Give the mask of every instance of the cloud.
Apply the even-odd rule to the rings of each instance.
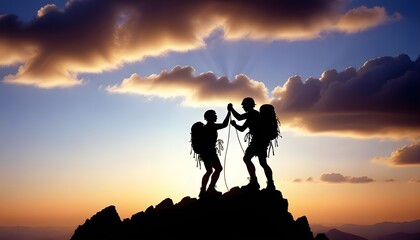
[[[410,183],[420,183],[420,179],[411,179],[407,182]]]
[[[351,67],[339,72],[334,69],[328,70],[323,73],[320,79],[310,78],[304,81],[298,76],[290,77],[283,86],[276,87],[272,92],[273,96],[272,104],[274,104],[282,122],[305,131],[315,133],[329,133],[339,135],[346,135],[362,137],[388,137],[395,138],[408,137],[417,138],[420,134],[420,89],[420,58],[413,62],[407,55],[400,55],[396,57],[382,57],[370,60],[358,69]]]
[[[306,180],[306,182],[311,182],[312,183],[316,181],[311,177],[308,177]]]
[[[348,33],[353,33],[363,31],[368,29],[382,24],[387,22],[397,20],[401,18],[401,16],[399,13],[395,13],[391,16],[387,14],[385,8],[376,6],[372,8],[368,8],[364,6],[359,7],[349,11],[341,17],[337,23],[336,28],[340,31]]]
[[[55,4],[49,4],[45,5],[46,6],[40,8],[37,13],[37,17],[42,17],[49,13],[50,12],[52,12],[59,11],[59,10]]]
[[[366,176],[358,177],[343,176],[342,174],[338,173],[325,173],[327,174],[322,174],[320,178],[321,181],[331,183],[369,183],[374,181],[373,179]]]
[[[417,138],[420,134],[420,69],[420,58],[413,62],[406,54],[395,57],[382,57],[367,61],[363,66],[358,69],[351,67],[341,72],[332,69],[324,72],[320,79],[311,78],[304,81],[298,76],[294,76],[288,79],[284,85],[276,87],[272,93],[273,98],[269,100],[268,91],[264,84],[241,74],[231,81],[223,77],[218,78],[211,72],[204,73],[194,76],[195,70],[189,66],[182,67],[178,66],[168,72],[164,71],[157,75],[142,77],[136,74],[124,80],[121,84],[108,87],[108,91],[119,93],[133,93],[146,96],[171,97],[183,97],[188,105],[214,103],[221,100],[220,96],[224,96],[223,101],[239,101],[245,96],[253,96],[258,103],[270,101],[274,105],[283,124],[312,133],[326,133],[338,135],[348,135],[362,137],[386,137],[395,138],[408,137]]]
[[[326,182],[334,183],[338,183],[347,182],[347,178],[342,175],[343,174],[335,173],[331,173],[329,174],[325,174],[321,175],[320,180]]]
[[[420,58],[413,62],[407,55],[400,55],[396,57],[381,57],[367,61],[363,66],[358,69],[351,67],[339,72],[334,69],[325,71],[320,78],[310,78],[304,81],[298,76],[290,77],[283,86],[279,86],[274,89],[269,98],[268,91],[263,82],[251,79],[243,74],[239,74],[232,80],[222,77],[217,77],[211,72],[194,75],[195,71],[192,66],[177,66],[169,71],[163,71],[159,74],[144,77],[134,74],[119,84],[107,87],[107,91],[114,93],[126,93],[137,94],[149,97],[157,97],[168,98],[181,97],[186,105],[212,105],[219,104],[224,105],[228,102],[240,102],[244,96],[253,96],[258,105],[267,102],[272,103],[275,107],[283,126],[291,127],[299,131],[356,137],[365,137],[410,138],[415,139],[420,136],[420,84]]]
[[[292,181],[294,183],[301,183],[305,182],[310,183],[316,183],[314,179],[311,177],[309,177],[305,180],[300,179],[302,178],[297,178]]]
[[[349,183],[369,183],[374,181],[373,179],[366,176],[361,176],[363,177],[350,177],[348,180]]]
[[[253,80],[244,75],[237,75],[231,82],[225,77],[217,78],[212,72],[202,73],[194,77],[195,68],[188,66],[177,66],[169,71],[163,71],[159,74],[146,77],[142,77],[137,74],[133,74],[128,78],[124,79],[121,84],[107,87],[107,91],[113,93],[122,93],[137,94],[149,97],[155,96],[164,98],[183,97],[185,105],[197,105],[202,106],[207,104],[212,105],[217,104],[219,101],[221,105],[227,105],[226,99],[219,96],[228,96],[229,101],[238,102],[242,101],[244,96],[248,96],[252,97],[259,102],[265,102],[269,101],[267,97],[268,91],[264,84]]]
[[[392,154],[388,157],[376,157],[372,159],[372,162],[377,163],[382,163],[386,164],[390,166],[404,167],[411,166],[417,167],[420,166],[420,143],[418,142],[417,142],[412,144],[398,149],[391,153]]]
[[[292,181],[294,183],[301,183],[304,181],[300,178],[297,178]]]
[[[392,182],[396,182],[396,180],[394,179],[388,179],[384,181],[388,183]]]
[[[78,76],[82,73],[97,73],[118,68],[129,62],[139,61],[151,56],[159,56],[170,51],[181,52],[205,47],[205,38],[218,29],[222,29],[224,39],[233,40],[245,38],[255,40],[271,41],[284,40],[290,41],[316,38],[327,32],[335,31],[350,33],[364,30],[395,19],[395,15],[389,16],[382,7],[349,9],[346,13],[340,0],[260,1],[243,0],[225,1],[209,0],[195,1],[191,0],[169,1],[158,0],[152,1],[141,1],[121,0],[117,1],[101,0],[69,0],[63,10],[51,3],[39,9],[34,19],[29,22],[22,22],[13,14],[0,15],[0,66],[19,64],[19,71],[4,78],[7,83],[31,85],[42,88],[65,87],[83,84],[83,80]]]
[[[353,184],[362,183],[368,183],[376,181],[366,176],[358,177],[345,176],[339,173],[325,173],[327,174],[323,174],[319,177],[321,182],[334,183],[355,183]],[[319,183],[319,181],[315,181],[312,177],[309,177],[305,180],[300,179],[302,178],[297,178],[292,181],[294,183],[301,183],[305,182],[310,183]]]

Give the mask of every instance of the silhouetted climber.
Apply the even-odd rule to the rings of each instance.
[[[267,150],[271,140],[270,137],[264,135],[260,125],[260,113],[254,109],[255,105],[255,101],[249,97],[245,97],[241,103],[245,113],[239,114],[233,107],[231,103],[228,104],[228,110],[232,112],[233,116],[238,120],[245,120],[244,124],[241,126],[236,123],[234,119],[230,122],[236,129],[242,132],[249,128],[249,133],[247,134],[249,138],[249,144],[246,150],[244,155],[243,160],[246,165],[248,172],[250,176],[250,183],[244,187],[251,189],[259,189],[260,187],[257,179],[255,167],[251,160],[254,156],[258,157],[260,165],[264,170],[267,180],[267,185],[266,189],[271,190],[275,190],[275,187],[272,174],[272,170],[267,163]]]
[[[218,142],[218,130],[227,127],[229,123],[230,112],[229,110],[223,122],[224,123],[216,123],[217,117],[215,110],[207,110],[204,115],[204,119],[208,122],[204,125],[200,122],[195,123],[192,128],[192,143],[194,151],[199,155],[199,160],[203,161],[206,171],[202,178],[202,180],[199,197],[203,197],[206,193],[211,194],[220,193],[215,188],[217,180],[218,181],[220,174],[223,169],[216,151],[221,150],[222,146],[217,146]],[[206,188],[211,175],[211,181],[206,191]]]

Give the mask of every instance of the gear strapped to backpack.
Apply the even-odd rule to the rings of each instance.
[[[274,154],[273,144],[272,142],[274,139],[274,143],[277,148],[278,145],[277,138],[282,137],[281,135],[279,125],[280,127],[280,122],[276,114],[274,106],[270,104],[264,104],[260,106],[259,113],[259,130],[262,136],[267,139],[270,140],[270,143],[268,151],[268,156],[271,148],[273,151],[273,156]]]
[[[275,109],[273,105],[269,104],[262,104],[259,110],[259,117],[260,123],[259,121],[260,130],[263,136],[267,137],[269,140],[273,140],[279,137],[281,137],[280,132],[279,125],[280,127],[280,122],[275,112]]]
[[[205,146],[204,145],[205,132],[204,134],[204,124],[201,122],[197,122],[193,124],[191,128],[191,140],[192,151],[199,156],[204,150]]]
[[[194,158],[195,158],[197,162],[197,167],[199,165],[201,169],[201,163],[199,162],[203,160],[201,154],[207,150],[213,147],[215,147],[216,151],[220,154],[223,149],[223,142],[221,139],[217,139],[217,135],[213,137],[218,140],[216,140],[212,142],[210,141],[212,138],[211,134],[202,122],[198,121],[193,124],[191,128],[191,138],[190,140],[192,149],[191,150],[190,154],[194,153]]]

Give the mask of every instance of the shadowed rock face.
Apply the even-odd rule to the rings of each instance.
[[[151,206],[144,211],[136,214],[129,219],[121,221],[114,206],[110,206],[99,212],[76,229],[71,240],[103,240],[114,239],[118,240],[139,239],[256,239],[260,240],[271,239],[285,239],[308,240],[314,239],[307,220],[305,216],[294,220],[292,215],[288,212],[288,201],[282,197],[281,191],[268,191],[264,190],[250,191],[236,187],[223,194],[208,196],[198,199],[185,196],[177,205],[169,198],[165,199],[155,207]],[[316,239],[327,239],[324,235],[320,234]]]

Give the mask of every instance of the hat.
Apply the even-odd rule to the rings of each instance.
[[[255,105],[255,100],[254,102],[253,98],[249,97],[245,97],[247,98],[244,98],[241,104],[242,105],[248,105],[254,107]]]

